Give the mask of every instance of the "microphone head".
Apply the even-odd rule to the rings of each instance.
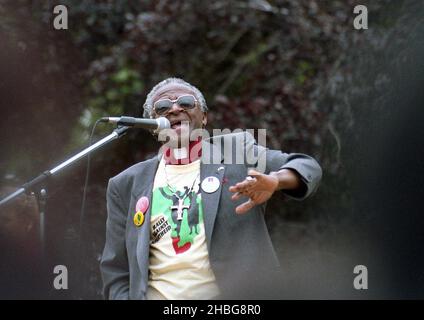
[[[158,126],[156,131],[159,131],[163,129],[169,129],[171,127],[170,123],[168,119],[164,117],[160,117],[156,119],[157,123]]]

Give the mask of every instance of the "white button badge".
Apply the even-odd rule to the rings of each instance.
[[[207,193],[212,193],[218,190],[220,185],[219,179],[214,176],[211,176],[207,177],[202,181],[201,186],[202,190],[206,192]]]

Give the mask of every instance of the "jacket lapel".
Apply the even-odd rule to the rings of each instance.
[[[131,209],[135,211],[135,203],[143,196],[148,198],[149,202],[149,206],[146,213],[144,222],[141,226],[137,228],[137,236],[136,255],[142,277],[141,282],[142,280],[141,290],[145,293],[147,288],[148,276],[149,251],[150,235],[150,222],[152,202],[152,192],[155,176],[159,161],[158,162],[158,157],[154,157],[146,162],[144,169],[136,176],[135,185],[132,196],[134,197],[134,208]]]
[[[214,225],[220,200],[222,188],[222,182],[225,171],[225,167],[222,163],[222,155],[220,151],[216,146],[205,141],[203,141],[202,150],[202,159],[200,169],[200,182],[202,183],[205,178],[213,176],[219,180],[219,187],[215,192],[209,193],[205,192],[201,187],[202,204],[203,210],[204,224],[208,250],[210,253],[211,239]]]

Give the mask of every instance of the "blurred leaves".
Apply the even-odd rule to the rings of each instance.
[[[2,107],[9,119],[1,124],[2,150],[0,174],[16,176],[16,181],[24,181],[85,146],[93,123],[102,116],[141,115],[144,98],[154,84],[170,76],[181,77],[195,85],[204,93],[209,107],[208,128],[267,128],[268,147],[290,152],[309,153],[317,157],[324,169],[324,182],[318,200],[302,204],[275,202],[270,219],[273,225],[281,225],[281,219],[293,221],[319,221],[317,228],[329,221],[339,221],[351,203],[349,188],[352,161],[355,151],[349,147],[358,143],[362,124],[370,124],[369,112],[380,112],[383,118],[388,116],[383,104],[390,97],[385,94],[394,77],[387,72],[387,65],[399,70],[410,57],[408,41],[418,37],[417,29],[422,22],[422,2],[410,0],[361,1],[369,7],[370,29],[358,32],[352,28],[354,0],[340,1],[297,0],[201,1],[133,1],[87,0],[39,1],[0,1],[0,32],[3,47],[0,53],[0,92]],[[93,157],[93,176],[89,189],[88,226],[96,231],[90,237],[87,256],[91,257],[90,269],[94,271],[103,244],[105,211],[104,194],[108,178],[125,168],[152,155],[158,146],[150,134],[142,131],[131,131],[126,138]],[[50,200],[50,210],[67,215],[69,229],[79,223],[75,208],[79,208],[84,166],[76,166],[71,177],[63,177],[57,194],[68,195]],[[59,3],[68,6],[69,31],[55,31],[52,27],[52,7]],[[86,289],[85,296],[98,297],[99,276],[95,274],[90,281],[96,284]],[[101,137],[111,131],[112,127],[105,125],[98,128],[95,138]],[[62,236],[58,228],[56,237]]]

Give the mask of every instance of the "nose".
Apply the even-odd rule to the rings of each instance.
[[[177,102],[175,102],[171,105],[173,106],[168,110],[168,114],[172,114],[173,112],[173,114],[178,113],[184,110],[183,109]]]

